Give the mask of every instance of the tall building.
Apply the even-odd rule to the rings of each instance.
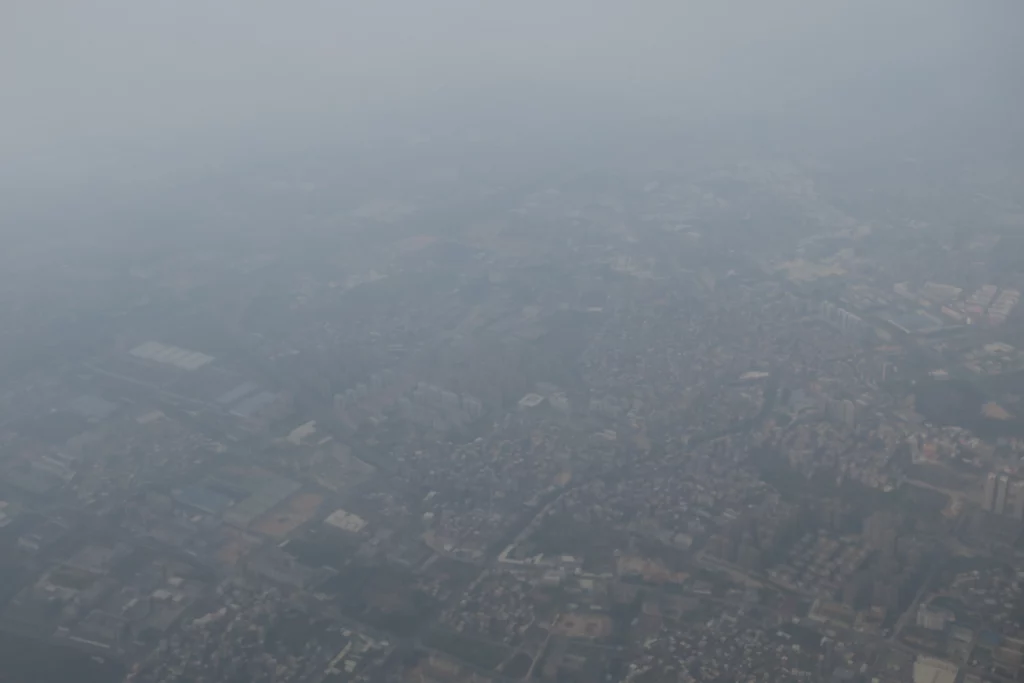
[[[928,604],[922,604],[919,608],[917,613],[916,620],[917,626],[930,630],[935,630],[939,631],[944,630],[947,624],[955,620],[955,616],[948,610],[934,607]]]
[[[995,507],[995,502],[998,476],[994,473],[989,473],[986,478],[983,494],[982,506],[986,510],[993,511]]]
[[[1009,483],[1009,479],[1007,475],[1004,474],[999,476],[997,486],[994,511],[997,514],[1003,514],[1006,510],[1006,502]]]
[[[828,399],[825,406],[826,417],[833,422],[847,427],[851,429],[855,427],[856,423],[856,405],[852,400],[846,399]]]
[[[744,538],[739,547],[737,554],[737,562],[743,567],[749,571],[757,571],[761,569],[762,561],[762,554],[753,543],[753,539],[748,538]]]
[[[849,399],[845,399],[842,404],[842,421],[848,428],[852,429],[856,423],[856,407],[853,401]]]
[[[883,382],[892,377],[896,372],[896,366],[892,363],[888,361],[883,361],[881,364],[880,380]]]
[[[1012,507],[1011,516],[1015,519],[1020,520],[1024,520],[1024,481],[1015,481],[1012,487]]]
[[[848,579],[842,588],[842,600],[843,604],[852,609],[858,609],[862,601],[865,590],[870,584],[870,577],[864,572],[858,572]]]
[[[885,557],[895,557],[898,537],[898,520],[888,513],[884,512],[875,512],[864,520],[863,534],[866,545],[870,548],[879,552]]]
[[[892,579],[880,578],[875,580],[872,592],[872,605],[882,607],[888,610],[894,610],[899,607],[901,594],[899,583]]]

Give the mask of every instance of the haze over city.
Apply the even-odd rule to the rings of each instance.
[[[1016,1],[624,2],[433,2],[9,0],[0,29],[0,237],[0,682],[35,683],[391,683],[432,681],[998,683],[1024,680],[1024,136],[1024,5]]]

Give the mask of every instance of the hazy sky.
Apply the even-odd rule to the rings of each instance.
[[[405,121],[473,118],[475,112],[499,110],[559,125],[570,119],[585,126],[588,114],[611,110],[629,116],[731,117],[738,121],[772,117],[799,122],[849,114],[855,126],[882,123],[889,117],[991,119],[988,129],[1018,121],[1024,60],[1024,4],[1018,0],[849,0],[732,0],[521,0],[517,2],[474,0],[6,0],[0,19],[0,83],[4,97],[0,140],[7,180],[29,183],[57,174],[103,173],[107,162],[129,156],[155,166],[187,152],[327,139],[368,130],[383,112]]]

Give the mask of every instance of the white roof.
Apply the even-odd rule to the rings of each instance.
[[[134,348],[129,352],[134,356],[142,359],[175,366],[183,370],[193,371],[213,361],[213,357],[202,353],[164,344],[154,341],[148,341]]]
[[[954,683],[958,673],[958,667],[951,662],[931,657],[919,656],[914,665],[913,677],[914,683]]]
[[[535,407],[544,401],[544,397],[535,393],[528,393],[519,402],[520,407],[529,408]]]
[[[325,523],[343,530],[353,532],[358,532],[367,526],[367,522],[357,515],[348,512],[342,509],[338,509],[325,519]]]

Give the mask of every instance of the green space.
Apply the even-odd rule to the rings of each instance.
[[[525,653],[521,652],[515,655],[509,662],[502,667],[502,673],[509,678],[519,679],[525,676],[529,670],[533,662],[532,658]]]
[[[441,651],[461,661],[482,669],[493,670],[510,657],[512,653],[511,649],[503,645],[466,636],[447,630],[437,630],[429,633],[423,639],[423,644],[427,647]]]

